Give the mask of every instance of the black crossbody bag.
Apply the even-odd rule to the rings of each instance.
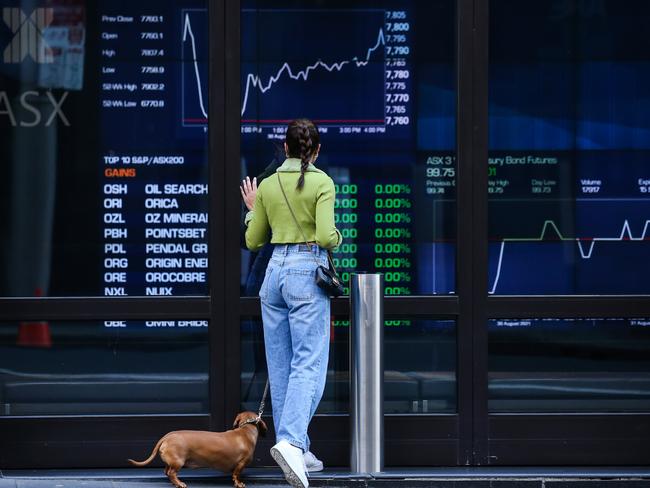
[[[331,253],[329,250],[327,251],[328,257],[328,267],[320,265],[314,254],[300,225],[290,205],[282,184],[279,173],[276,173],[281,190],[288,208],[291,214],[293,219],[301,233],[310,252],[317,265],[315,280],[317,285],[327,293],[330,297],[337,297],[344,294],[344,287],[342,282],[335,269]]]

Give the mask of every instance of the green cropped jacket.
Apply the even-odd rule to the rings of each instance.
[[[288,158],[277,170],[288,199],[308,242],[314,242],[325,249],[332,249],[341,245],[342,237],[336,227],[334,218],[335,188],[332,179],[323,171],[310,164],[305,174],[304,187],[299,191],[296,186],[300,173],[301,160],[297,158]],[[269,241],[273,244],[303,243],[305,239],[296,225],[287,206],[278,182],[278,176],[274,174],[264,179],[259,185],[253,210],[246,215],[245,221],[247,225],[246,236],[246,244],[249,250],[258,250]]]

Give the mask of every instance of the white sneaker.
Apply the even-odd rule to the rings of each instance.
[[[286,440],[282,440],[270,449],[270,454],[284,472],[285,478],[290,485],[295,488],[308,488],[309,484],[307,478],[302,450],[290,444]]]
[[[324,468],[323,462],[316,457],[310,450],[304,454],[305,467],[308,472],[313,472],[322,471]]]

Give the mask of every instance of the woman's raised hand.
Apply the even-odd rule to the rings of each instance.
[[[240,189],[244,202],[248,210],[252,211],[254,208],[254,204],[256,196],[257,190],[257,183],[256,178],[251,179],[247,176],[242,182]]]

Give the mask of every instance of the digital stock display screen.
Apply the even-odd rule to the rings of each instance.
[[[101,151],[103,205],[104,295],[207,295],[208,243],[207,123],[207,61],[208,39],[206,2],[188,2],[176,8],[168,2],[102,2],[98,17],[100,35]]]
[[[288,120],[305,115],[320,125],[324,147],[319,163],[335,180],[337,189],[336,220],[345,240],[334,259],[345,280],[358,269],[385,273],[387,295],[454,292],[454,157],[453,5],[445,1],[418,8],[405,2],[359,5],[328,3],[328,9],[265,4],[262,10],[245,4],[241,12],[241,122],[243,170],[253,175],[268,164],[283,140]],[[102,127],[121,127],[125,134],[104,129],[105,257],[105,294],[181,295],[206,293],[207,237],[206,133],[207,129],[207,8],[189,2],[181,8],[133,9],[109,3],[101,14]],[[157,138],[148,151],[142,136],[142,127],[170,138]],[[419,11],[437,25],[436,34],[415,24]],[[439,131],[438,137],[428,138],[426,130]],[[131,246],[129,232],[136,235]],[[342,35],[334,35],[333,25]]]
[[[337,221],[346,239],[335,257],[344,277],[356,270],[383,272],[388,295],[447,294],[455,292],[455,146],[454,7],[452,2],[327,2],[328,9],[299,2],[249,2],[242,9],[242,175],[259,173],[273,155],[273,142],[282,142],[287,119],[306,115],[320,125],[323,148],[318,162],[337,182]],[[641,1],[626,5],[604,0],[577,5],[567,2],[524,2],[496,0],[490,10],[489,122],[490,152],[486,167],[488,174],[489,253],[488,294],[647,294],[650,220],[648,110],[650,65],[640,22],[649,7]]]
[[[1,154],[11,178],[0,183],[4,233],[2,294],[6,296],[175,296],[208,294],[208,13],[206,0],[125,2],[104,0],[87,4],[74,1],[54,7],[50,25],[42,33],[54,49],[32,72],[6,62],[0,69]],[[240,63],[241,177],[259,175],[271,162],[283,160],[282,144],[287,123],[298,116],[313,119],[320,128],[322,149],[317,163],[337,184],[336,223],[345,238],[334,259],[345,280],[355,271],[383,272],[387,295],[448,295],[456,291],[456,87],[455,2],[448,0],[268,1],[242,0]],[[493,1],[490,11],[489,160],[484,162],[489,179],[488,290],[489,294],[633,294],[650,292],[645,276],[650,250],[650,127],[645,116],[650,110],[650,61],[636,25],[650,7],[641,2],[628,9],[613,2],[594,2],[598,7],[565,9],[557,2]],[[257,257],[242,247],[241,291],[244,296]],[[37,100],[59,112],[43,112],[38,130],[30,127]],[[0,41],[12,42],[10,29],[2,27]]]
[[[0,255],[0,293],[4,296],[157,296],[203,295],[208,294],[208,175],[207,100],[208,24],[207,1],[103,0],[92,2],[74,0],[47,2],[43,8],[6,7],[0,29],[0,44],[3,56],[0,65],[0,157],[6,177],[0,185],[1,230]],[[38,22],[32,44],[22,42]]]
[[[318,164],[334,178],[337,188],[336,219],[345,241],[334,257],[345,281],[351,272],[365,270],[385,273],[387,295],[454,293],[454,120],[453,3],[441,2],[329,3],[326,9],[265,2],[262,7],[244,4],[241,13],[241,109],[242,165],[247,174],[257,174],[275,155],[276,145],[282,143],[288,120],[306,115],[320,126],[323,148]],[[119,3],[106,3],[98,14],[100,30],[101,109],[104,209],[104,295],[185,295],[207,293],[207,170],[206,157],[207,105],[207,9],[198,1],[173,8],[132,6]]]
[[[650,121],[646,116],[650,107],[650,59],[641,31],[650,11],[648,2],[633,1],[624,3],[603,0],[572,5],[567,2],[497,0],[491,4],[489,86],[490,134],[489,175],[489,262],[488,291],[494,294],[642,294],[650,292],[647,278],[650,253]]]
[[[242,3],[241,88],[242,175],[257,175],[281,149],[288,121],[302,116],[312,119],[320,128],[322,150],[316,164],[334,179],[337,191],[336,222],[345,240],[333,259],[345,281],[354,271],[383,272],[387,295],[446,294],[455,292],[455,144],[454,3],[446,1],[418,2],[327,2],[327,9],[302,2],[248,2]]]

